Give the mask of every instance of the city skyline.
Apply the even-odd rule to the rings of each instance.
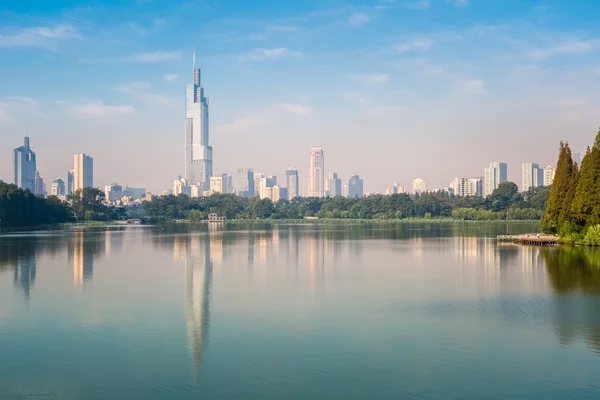
[[[403,1],[349,1],[343,5],[309,1],[280,7],[237,5],[245,17],[237,21],[231,4],[206,9],[181,2],[164,5],[115,2],[75,9],[65,0],[59,0],[33,11],[16,4],[0,17],[3,28],[0,46],[5,61],[1,80],[3,92],[0,102],[0,148],[14,148],[24,135],[34,139],[38,150],[51,148],[38,161],[40,172],[48,182],[70,167],[68,160],[77,150],[93,152],[98,164],[96,181],[102,186],[116,180],[161,193],[178,174],[185,175],[182,101],[192,44],[199,44],[198,61],[208,78],[204,84],[211,95],[210,141],[219,151],[213,167],[217,176],[247,166],[282,177],[288,164],[305,165],[305,150],[316,143],[328,151],[328,162],[342,178],[360,171],[367,192],[380,192],[394,180],[407,185],[418,175],[432,187],[443,187],[451,177],[438,174],[440,161],[456,176],[474,176],[489,160],[502,159],[514,167],[533,159],[541,165],[555,165],[559,140],[567,140],[576,153],[583,154],[596,127],[597,45],[586,29],[593,29],[593,3],[584,15],[556,0],[540,1],[476,2],[427,1],[412,9]],[[11,164],[0,162],[0,180],[11,181]],[[41,77],[34,66],[60,60],[60,68],[48,68]],[[509,168],[508,180],[520,184],[520,168]],[[204,24],[191,24],[189,14],[202,15]],[[488,13],[500,3],[503,14]],[[105,46],[107,38],[113,39],[114,46]],[[116,41],[125,36],[134,40]]]

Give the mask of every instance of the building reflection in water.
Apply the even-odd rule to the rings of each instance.
[[[85,232],[82,230],[77,230],[73,232],[72,242],[69,251],[69,257],[72,262],[73,268],[73,282],[75,287],[81,287],[87,280],[91,280],[93,277],[94,263],[94,254],[93,249],[94,245],[91,241],[93,237],[87,240],[85,238]]]
[[[205,235],[198,235],[194,236],[179,236],[174,242],[174,251],[176,259],[180,259],[182,255],[185,263],[186,320],[188,339],[188,344],[191,354],[194,377],[202,364],[203,354],[208,341],[210,312],[210,302],[213,264],[211,256],[216,255],[222,258],[222,244],[221,251],[211,252],[211,246],[220,242],[220,240],[214,240]]]
[[[27,257],[18,258],[15,263],[14,268],[13,285],[17,288],[21,289],[23,292],[25,302],[29,302],[31,291],[34,285],[36,277],[36,256],[34,254]]]

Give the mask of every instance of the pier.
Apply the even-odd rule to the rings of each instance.
[[[535,234],[508,235],[497,235],[497,242],[509,242],[526,245],[546,246],[551,245],[555,245],[559,243],[559,236],[539,234]]]

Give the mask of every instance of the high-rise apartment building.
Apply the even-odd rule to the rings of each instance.
[[[522,163],[522,178],[521,191],[524,192],[528,190],[532,187],[539,187],[544,185],[544,169],[540,168],[538,164],[532,163]]]
[[[260,183],[263,178],[265,178],[265,174],[261,173],[255,173],[254,176],[254,196],[259,196],[260,198]]]
[[[79,153],[74,155],[73,182],[73,192],[88,187],[93,187],[93,158],[81,153]]]
[[[489,166],[484,169],[484,196],[491,195],[494,190],[497,189],[500,184],[507,181],[507,164],[503,162],[492,162]]]
[[[464,197],[475,196],[479,197],[483,196],[483,178],[455,178],[450,187],[452,190],[454,195]]]
[[[24,137],[24,145],[13,150],[13,183],[23,190],[29,189],[33,193],[35,193],[35,181],[37,168],[36,161],[36,154],[31,150],[29,137]]]
[[[309,156],[309,168],[308,197],[323,197],[325,190],[324,156],[323,148],[319,147],[312,147]]]
[[[338,174],[334,172],[329,172],[328,178],[326,182],[326,195],[330,197],[341,196],[342,194],[342,186],[341,179],[338,178]]]
[[[364,194],[363,185],[363,181],[360,177],[359,175],[354,175],[350,177],[348,181],[347,186],[348,197],[357,197],[362,198]]]
[[[195,52],[193,55],[193,83],[186,85],[186,102],[185,115],[186,119],[185,150],[186,159],[185,162],[185,177],[189,184],[198,184],[208,191],[213,170],[212,157],[212,148],[209,144],[209,100],[204,94],[204,89],[201,85],[201,69],[196,69],[195,60]]]
[[[544,168],[544,174],[543,185],[546,186],[550,186],[552,183],[556,172],[554,168],[550,165],[549,165]]]
[[[288,192],[288,197],[290,200],[300,196],[299,185],[299,176],[297,168],[288,168],[286,171],[286,184]]]
[[[225,194],[229,193],[230,187],[230,180],[228,174],[223,174],[219,176],[214,176],[210,177],[210,191],[214,193],[218,193]]]
[[[255,192],[254,185],[254,173],[252,169],[244,168],[239,170],[238,168],[234,185],[234,189],[236,194],[241,197],[253,197]]]
[[[426,185],[425,181],[421,178],[417,178],[413,180],[413,194],[419,194],[425,192],[426,192]]]

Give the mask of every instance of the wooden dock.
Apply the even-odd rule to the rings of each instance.
[[[555,245],[559,243],[559,237],[552,235],[536,234],[507,235],[497,235],[497,242],[510,242],[519,244],[530,245],[542,246]]]

